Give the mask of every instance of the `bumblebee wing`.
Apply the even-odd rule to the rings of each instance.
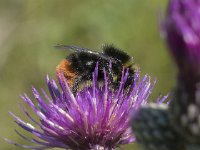
[[[93,51],[87,48],[84,48],[72,45],[65,45],[59,44],[55,46],[55,48],[64,50],[68,50],[78,52],[86,51],[89,52],[93,52]]]

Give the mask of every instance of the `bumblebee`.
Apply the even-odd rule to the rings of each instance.
[[[91,81],[92,77],[92,71],[93,73],[96,66],[97,61],[98,63],[98,81],[101,81],[100,82],[104,80],[104,76],[103,69],[105,68],[106,72],[108,75],[110,81],[113,88],[117,88],[120,82],[121,77],[123,68],[125,68],[123,69],[129,68],[129,73],[128,78],[125,84],[125,87],[129,87],[132,82],[136,68],[133,59],[134,58],[128,55],[128,54],[117,48],[112,45],[106,45],[102,47],[102,52],[99,52],[91,50],[86,48],[82,48],[77,46],[59,45],[56,46],[56,48],[69,50],[73,52],[72,53],[68,55],[65,59],[60,62],[56,69],[58,73],[62,72],[67,80],[68,85],[72,88],[73,93],[76,93],[82,83],[89,81]],[[112,67],[109,66],[111,65]]]

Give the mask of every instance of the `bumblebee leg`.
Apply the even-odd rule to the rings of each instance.
[[[108,67],[108,72],[107,70],[108,74],[109,81],[111,84],[112,88],[117,89],[119,85],[120,81],[121,80],[117,77],[120,76],[120,73],[116,75],[115,73],[114,75],[114,71],[113,73],[112,68]]]
[[[77,91],[79,88],[79,84],[80,84],[82,80],[82,76],[78,76],[78,77],[74,79],[74,81],[72,89],[73,94],[76,95]]]
[[[113,76],[112,67],[110,63],[106,65],[105,68],[108,75],[107,74],[109,81],[109,82],[113,82],[114,78]]]

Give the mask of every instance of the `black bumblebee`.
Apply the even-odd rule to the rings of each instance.
[[[125,84],[125,87],[129,87],[129,86],[132,82],[136,68],[134,63],[133,61],[133,57],[130,56],[126,53],[117,48],[112,45],[106,45],[102,47],[102,52],[98,52],[90,50],[90,49],[78,47],[76,46],[58,45],[54,47],[61,49],[65,49],[73,51],[74,52],[70,54],[65,58],[67,59],[62,60],[56,69],[58,73],[59,72],[62,71],[68,83],[72,89],[72,90],[75,94],[78,88],[79,88],[80,84],[86,81],[90,81],[92,78],[92,71],[93,73],[96,66],[97,61],[98,63],[98,81],[103,81],[104,77],[103,68],[105,68],[112,85],[114,88],[118,87],[121,78],[123,67],[124,69],[129,68],[129,75],[127,80]],[[112,67],[109,67],[111,63]]]

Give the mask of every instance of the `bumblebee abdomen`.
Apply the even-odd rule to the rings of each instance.
[[[72,87],[74,82],[75,77],[76,79],[77,74],[71,66],[71,62],[66,59],[62,60],[56,68],[56,71],[59,73],[63,73],[65,78],[68,80],[66,80],[69,86]]]

